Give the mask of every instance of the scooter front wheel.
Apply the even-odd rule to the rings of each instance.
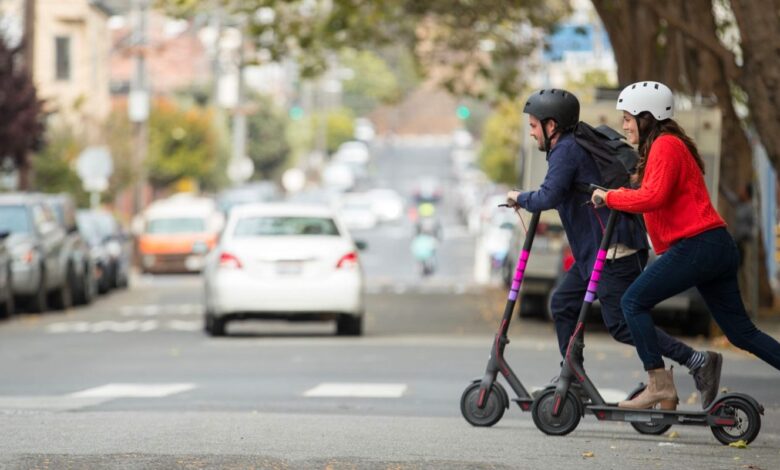
[[[672,424],[650,424],[638,422],[630,422],[631,426],[638,432],[641,434],[650,435],[661,435],[671,428]],[[628,400],[631,400],[641,393],[646,387],[641,385],[628,396]]]
[[[749,445],[758,435],[761,427],[761,420],[759,410],[749,401],[739,397],[731,397],[723,398],[714,403],[711,409],[717,410],[717,415],[735,419],[736,425],[727,427],[723,426],[711,426],[711,430],[716,439],[723,444],[726,445],[742,440]]]
[[[568,434],[574,430],[578,425],[582,415],[582,410],[580,401],[576,398],[572,392],[568,391],[561,406],[560,412],[557,417],[553,415],[553,411],[555,403],[555,389],[551,388],[542,392],[536,399],[533,404],[532,413],[533,420],[538,429],[544,433],[550,435],[562,436]]]
[[[509,406],[506,400],[508,396],[506,392],[500,384],[496,382],[492,384],[490,392],[483,408],[478,408],[481,382],[477,381],[468,386],[464,391],[461,398],[460,406],[463,417],[473,426],[486,427],[492,426],[502,418],[506,408]]]

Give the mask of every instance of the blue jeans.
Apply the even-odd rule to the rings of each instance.
[[[601,312],[604,323],[612,337],[619,342],[630,345],[634,345],[631,334],[620,306],[621,298],[627,289],[641,273],[647,263],[648,255],[647,250],[643,250],[634,255],[607,261],[598,284],[597,296],[601,305]],[[581,279],[578,268],[574,265],[564,276],[563,280],[554,291],[551,301],[551,310],[554,319],[561,355],[565,356],[569,340],[574,331],[589,281]],[[660,350],[664,356],[684,365],[694,352],[692,348],[658,329],[657,334]]]
[[[677,242],[645,270],[627,290],[621,301],[622,309],[634,340],[638,354],[644,365],[645,370],[663,368],[664,364],[659,348],[659,340],[650,311],[658,303],[694,286],[698,289],[714,319],[732,344],[752,353],[780,371],[780,343],[756,328],[746,313],[740,294],[737,279],[738,251],[734,241],[724,228],[717,228]]]

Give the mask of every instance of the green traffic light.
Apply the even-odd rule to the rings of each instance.
[[[299,106],[292,106],[289,111],[289,115],[291,119],[296,121],[301,119],[303,117],[304,113],[303,109]]]
[[[469,108],[465,105],[461,105],[457,107],[456,113],[458,118],[462,120],[465,120],[469,118],[471,113]]]

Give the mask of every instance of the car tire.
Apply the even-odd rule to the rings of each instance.
[[[336,332],[338,336],[358,336],[362,335],[362,331],[363,315],[354,315],[344,314],[337,318]]]
[[[7,274],[6,289],[5,295],[5,299],[2,306],[2,310],[0,310],[0,318],[9,318],[14,315],[15,311],[15,300],[13,291],[12,276],[10,269]]]
[[[66,269],[66,275],[61,286],[53,292],[53,298],[52,298],[54,307],[59,310],[67,310],[73,306],[73,296],[75,280],[75,274],[71,264],[69,264]]]
[[[81,284],[80,300],[83,305],[87,305],[93,302],[97,294],[97,282],[94,276],[94,268],[90,270],[88,265],[83,268],[85,274]]]
[[[208,312],[205,317],[204,328],[205,331],[209,336],[216,337],[224,336],[226,333],[226,320],[219,318]]]
[[[41,265],[39,284],[37,292],[30,298],[29,308],[32,313],[44,313],[48,308],[46,273]]]

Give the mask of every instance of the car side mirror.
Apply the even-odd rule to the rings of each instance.
[[[355,243],[355,245],[359,251],[362,251],[367,249],[368,247],[368,243],[364,241],[360,240],[356,240]]]

